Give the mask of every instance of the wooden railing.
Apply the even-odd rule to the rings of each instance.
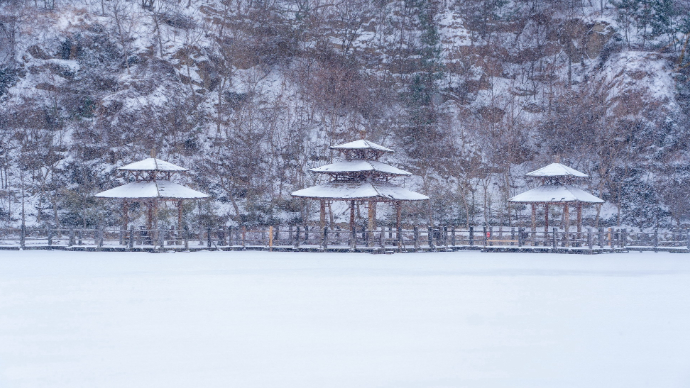
[[[0,248],[39,248],[49,249],[86,248],[95,250],[172,249],[239,249],[342,250],[346,251],[361,250],[393,252],[398,251],[427,251],[469,249],[526,251],[661,250],[679,251],[690,250],[690,236],[687,231],[643,233],[639,232],[630,233],[623,229],[610,228],[588,229],[579,233],[575,232],[566,233],[556,228],[534,232],[521,228],[500,228],[482,227],[458,228],[451,226],[431,227],[424,225],[397,229],[390,226],[369,230],[358,228],[351,230],[339,226],[322,228],[306,225],[290,226],[244,227],[223,227],[179,230],[162,228],[153,230],[131,228],[127,230],[107,228],[30,228],[0,229]]]

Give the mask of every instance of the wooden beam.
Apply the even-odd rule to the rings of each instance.
[[[375,229],[376,225],[375,226],[376,208],[376,202],[374,201],[369,201],[368,218],[368,228],[371,232]]]
[[[564,228],[566,239],[566,245],[569,245],[569,234],[568,236],[569,230],[569,222],[570,224],[569,215],[569,206],[568,202],[564,202],[564,211],[563,216],[564,224]]]
[[[147,201],[147,222],[146,227],[147,225],[147,230],[152,230],[153,218],[153,201],[151,200],[152,201]]]
[[[326,205],[326,204],[324,199],[320,200],[320,229],[322,232],[325,227]]]
[[[531,231],[534,233],[536,230],[536,204],[532,203],[531,206]]]
[[[122,220],[125,232],[126,231],[128,230],[129,217],[128,216],[128,201],[124,199],[123,203],[122,216]]]
[[[178,233],[181,233],[183,227],[182,223],[183,213],[183,202],[184,201],[181,200],[177,201],[178,219]]]

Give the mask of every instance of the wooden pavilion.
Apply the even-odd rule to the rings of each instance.
[[[401,214],[402,202],[409,201],[429,200],[428,196],[397,186],[389,181],[393,178],[412,175],[411,173],[378,161],[383,155],[394,151],[370,141],[362,139],[343,144],[329,147],[332,149],[341,152],[343,156],[342,160],[309,170],[315,173],[330,175],[331,180],[325,184],[307,188],[293,192],[291,196],[312,199],[320,201],[320,224],[322,231],[325,226],[326,202],[331,201],[349,201],[350,215],[349,225],[352,231],[355,227],[355,210],[358,203],[368,203],[368,230],[375,230],[376,204],[380,202],[392,203],[396,212],[396,223],[399,231],[401,226]]]
[[[129,202],[145,203],[147,207],[147,230],[153,230],[157,223],[156,216],[159,202],[167,201],[176,203],[178,212],[178,230],[182,230],[182,206],[184,200],[209,198],[208,195],[173,182],[170,180],[173,173],[186,173],[187,169],[162,160],[152,157],[118,168],[118,170],[129,174],[133,177],[134,181],[118,187],[96,194],[95,197],[104,198],[114,198],[123,200],[122,215],[122,220],[125,231],[128,227],[129,221]]]
[[[548,236],[549,216],[549,205],[563,205],[563,219],[564,229],[567,237],[569,230],[570,207],[575,206],[577,213],[577,229],[578,237],[582,231],[582,204],[603,204],[603,200],[573,185],[577,179],[588,178],[588,175],[559,163],[553,163],[540,169],[527,173],[526,176],[540,179],[543,185],[513,197],[508,202],[531,204],[532,217],[531,222],[532,233],[536,232],[536,217],[538,204],[544,206],[545,235]]]

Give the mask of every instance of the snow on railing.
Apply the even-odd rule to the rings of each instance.
[[[308,225],[268,226],[217,227],[200,230],[167,228],[149,229],[132,227],[128,230],[105,228],[10,228],[0,229],[0,249],[49,249],[136,250],[262,249],[275,250],[329,250],[390,252],[401,251],[441,251],[467,249],[565,252],[580,251],[584,253],[595,251],[649,250],[690,251],[690,234],[686,231],[680,232],[628,233],[626,229],[602,228],[567,233],[554,227],[549,231],[532,231],[522,227],[509,229],[488,227],[459,228],[454,226],[444,226],[432,227],[425,225],[397,229],[391,226],[385,226],[370,230],[360,227],[350,230],[339,225],[323,228]]]

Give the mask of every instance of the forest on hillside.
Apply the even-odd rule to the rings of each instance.
[[[530,210],[507,203],[507,199],[538,184],[523,175],[556,160],[591,175],[582,187],[608,202],[601,208],[587,209],[587,223],[645,228],[688,226],[690,219],[690,0],[0,0],[0,225],[117,225],[120,204],[93,199],[93,194],[125,182],[116,168],[148,157],[153,149],[160,158],[193,170],[182,182],[212,195],[215,200],[187,207],[187,221],[194,224],[251,224],[302,223],[316,216],[316,205],[290,197],[290,192],[319,182],[310,169],[333,161],[329,146],[364,137],[397,151],[385,161],[416,174],[403,184],[432,197],[428,205],[405,206],[405,219],[462,225],[511,225]],[[332,220],[345,221],[346,211],[335,206]]]

